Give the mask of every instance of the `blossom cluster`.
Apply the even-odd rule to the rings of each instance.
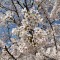
[[[52,11],[56,11],[55,9],[56,7],[58,4],[55,6],[55,8],[53,6],[54,10],[53,8],[51,12],[48,12],[48,10],[50,3],[52,6],[54,3],[52,4],[51,1],[53,0],[47,0],[49,1],[45,0],[41,1],[43,0],[34,0],[34,4],[32,7],[33,8],[28,8],[30,7],[26,6],[30,4],[27,4],[27,0],[23,0],[26,2],[22,4],[25,6],[23,7],[20,3],[20,1],[16,0],[11,0],[11,2],[15,10],[11,10],[10,8],[6,8],[9,9],[4,13],[6,14],[0,14],[1,15],[0,19],[0,23],[1,27],[3,24],[5,27],[5,24],[7,27],[8,29],[7,30],[8,34],[7,32],[5,37],[4,35],[3,37],[0,41],[0,51],[1,49],[0,56],[0,60],[60,60],[60,41],[59,41],[60,39],[57,39],[57,37],[60,37],[60,32],[59,34],[60,30],[60,25],[54,24],[54,23],[53,19],[54,18],[54,19],[57,18],[55,14],[54,16],[55,12]],[[11,23],[12,20],[16,25],[16,27],[11,29],[11,30],[10,32],[9,23]],[[35,9],[35,6],[33,6],[36,5],[37,7],[37,9]],[[7,26],[6,24],[6,20],[7,21],[9,21],[7,24]],[[7,42],[3,41],[5,40],[9,42]],[[51,17],[53,14],[53,17],[53,18]],[[22,7],[21,11],[20,9]],[[60,0],[56,0],[59,1],[60,1]],[[5,32],[4,30],[4,32],[3,35]],[[22,6],[20,7],[18,6]],[[47,5],[49,6],[46,6]],[[54,13],[51,13],[52,12]],[[20,17],[21,16],[23,17]]]
[[[43,19],[42,18],[39,13],[35,11],[34,13],[34,10],[32,10],[29,12],[25,11],[27,10],[25,9],[21,11],[24,13],[24,17],[21,23],[23,24],[19,27],[15,28],[13,28],[12,33],[13,34],[18,36],[19,34],[20,39],[19,43],[16,44],[18,44],[20,53],[27,54],[31,54],[29,53],[33,54],[38,50],[35,50],[39,48],[37,47],[43,46],[46,42],[47,32],[42,29],[39,27],[38,28],[38,23],[41,23]]]

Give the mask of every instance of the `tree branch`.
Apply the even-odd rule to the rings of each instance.
[[[12,3],[15,9],[15,11],[18,17],[20,22],[19,27],[21,24],[21,22],[19,14],[17,9],[13,1],[14,0],[11,0]]]
[[[27,0],[24,0],[25,4],[23,4],[26,8],[26,9],[28,13],[29,9],[27,5]]]
[[[15,60],[17,60],[8,50],[8,49],[5,45],[5,49],[10,56]]]
[[[19,3],[21,2],[17,1],[18,4],[24,9],[24,7]]]
[[[39,7],[41,6],[41,8],[45,17],[45,18],[49,23],[52,30],[53,31],[54,30],[51,22],[50,23],[50,18],[48,17],[49,15],[48,14],[41,3],[40,2]],[[55,36],[53,32],[53,36],[56,49],[57,51],[57,46]]]

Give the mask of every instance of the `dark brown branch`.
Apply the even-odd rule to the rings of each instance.
[[[34,42],[33,41],[32,42],[34,30],[32,29],[30,29],[29,32],[32,36],[29,40],[30,40],[30,43]]]
[[[16,7],[13,1],[14,0],[11,0],[12,3],[16,11],[15,11],[18,17],[19,17],[19,15]]]
[[[21,24],[21,22],[19,14],[17,9],[13,1],[14,0],[11,0],[12,3],[15,9],[15,11],[18,17],[20,22],[19,27]]]
[[[25,4],[22,4],[26,7],[27,13],[29,10],[27,3],[27,0],[24,0]]]
[[[18,4],[24,9],[24,7],[19,3],[21,2],[17,1]]]
[[[49,23],[52,30],[53,31],[53,27],[51,23],[49,18],[47,16],[45,17]],[[54,40],[56,48],[57,51],[57,46],[55,37],[54,32],[53,34]],[[46,14],[47,15],[45,11],[44,10],[44,14]],[[42,9],[43,9],[43,8],[42,7]]]
[[[32,4],[31,1],[31,0],[30,1],[31,5],[30,6],[29,8],[32,8],[34,3],[34,0],[33,0]]]
[[[50,23],[50,18],[49,18],[47,13],[46,12],[46,11],[43,7],[41,3],[40,2],[39,7],[41,6],[41,10],[42,9],[46,19],[49,23],[52,30],[53,31],[54,30],[51,22]],[[54,33],[53,32],[54,41],[56,49],[57,51],[57,45]]]
[[[17,60],[8,50],[8,49],[5,45],[5,49],[10,56],[15,60]]]

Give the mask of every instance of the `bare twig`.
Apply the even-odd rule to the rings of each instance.
[[[5,45],[5,49],[10,56],[15,60],[17,60],[8,50],[8,49]]]
[[[11,0],[12,3],[15,9],[15,11],[18,17],[20,22],[19,27],[21,24],[21,22],[19,14],[17,9],[13,1],[14,0]]]
[[[53,31],[54,30],[51,22],[50,23],[50,18],[47,16],[49,16],[45,9],[44,9],[42,4],[40,2],[39,7],[41,6],[41,10],[42,9],[46,19],[49,23],[52,30]],[[53,34],[54,41],[56,48],[57,51],[57,46],[55,36],[53,32]]]
[[[24,0],[25,4],[23,5],[26,7],[27,13],[29,10],[27,3],[27,0]]]
[[[24,9],[24,7],[19,3],[21,2],[17,1],[18,4]]]

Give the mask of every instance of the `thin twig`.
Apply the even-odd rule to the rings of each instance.
[[[12,3],[16,11],[15,11],[18,17],[19,17],[19,15],[16,7],[13,1],[14,0],[11,0]]]
[[[19,3],[21,2],[17,1],[18,4],[24,9],[24,7]]]
[[[24,0],[25,4],[22,4],[26,7],[27,13],[29,10],[27,3],[27,0]]]
[[[5,49],[10,56],[15,60],[17,60],[8,50],[8,49],[5,45]]]
[[[49,18],[47,13],[46,12],[46,11],[43,7],[41,3],[38,5],[42,7],[40,8],[44,11],[43,12],[45,15],[46,20],[48,21],[53,32],[53,30],[54,30],[51,22],[50,23],[50,18]],[[54,33],[53,33],[54,41],[56,48],[57,51],[57,45]]]
[[[19,27],[21,24],[21,22],[19,14],[17,9],[13,1],[14,0],[11,0],[12,3],[15,9],[15,11],[18,17],[20,22]]]

